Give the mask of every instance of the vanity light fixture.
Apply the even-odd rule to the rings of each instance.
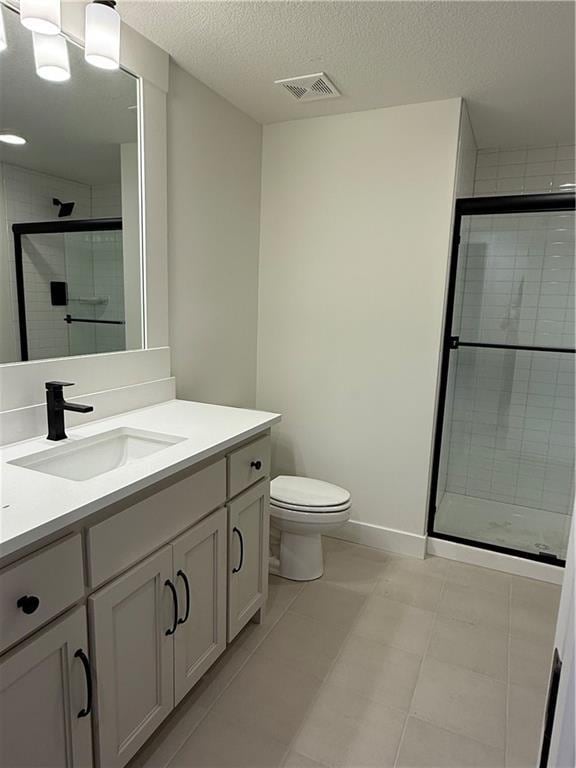
[[[5,27],[4,23],[2,6],[0,3],[0,51],[4,51],[7,47],[7,43]]]
[[[66,39],[60,35],[48,35],[33,33],[33,46],[36,69],[38,76],[46,80],[54,82],[63,82],[70,79],[70,67]]]
[[[85,60],[92,65],[103,69],[114,70],[119,68],[120,60],[120,39],[121,19],[115,8],[116,0],[94,0],[86,6],[85,17]]]
[[[61,29],[61,13],[60,0],[21,0],[20,5],[20,18],[22,25],[31,31],[45,35],[56,35],[60,33]]]
[[[0,133],[0,142],[11,145],[22,145],[26,144],[26,139],[23,137],[16,134],[6,133]]]

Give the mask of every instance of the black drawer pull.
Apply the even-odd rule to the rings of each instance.
[[[251,461],[250,466],[250,467],[256,469],[258,472],[262,467],[262,462],[259,460],[258,460]]]
[[[86,707],[79,711],[77,717],[82,718],[86,717],[91,713],[92,707],[92,682],[90,664],[88,658],[82,649],[78,649],[74,654],[75,658],[79,658],[83,665],[86,678],[87,698]]]
[[[179,618],[177,624],[184,624],[188,620],[190,612],[190,587],[188,579],[184,571],[180,569],[177,572],[177,576],[181,578],[184,583],[186,595],[186,605],[185,614],[183,618]]]
[[[242,569],[244,557],[244,548],[243,537],[241,531],[237,527],[233,527],[233,533],[236,533],[238,535],[240,544],[240,561],[237,567],[232,568],[232,573],[238,573]]]
[[[17,600],[17,605],[24,613],[28,615],[34,613],[38,609],[40,602],[39,597],[32,595],[24,595]]]
[[[165,631],[165,635],[172,635],[176,630],[178,623],[178,603],[177,592],[175,587],[171,580],[167,579],[164,584],[170,589],[172,595],[173,601],[174,613],[173,626]]]

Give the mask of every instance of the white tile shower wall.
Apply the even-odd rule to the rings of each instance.
[[[118,182],[111,182],[113,183],[93,185],[91,188],[92,194],[92,218],[114,218],[122,216],[121,184]]]
[[[541,147],[524,147],[512,149],[483,149],[478,151],[475,176],[474,196],[574,191],[575,175],[575,145],[558,145]]]
[[[103,320],[125,320],[122,235],[120,231],[90,232],[93,261],[93,293],[103,298],[103,303],[96,305],[92,308],[93,317]],[[121,184],[117,182],[92,186],[92,218],[118,218],[122,216],[122,201]],[[94,352],[100,353],[118,351],[125,349],[125,328],[121,325],[96,324],[94,328]]]
[[[72,218],[86,218],[90,216],[91,206],[91,190],[87,185],[51,176],[8,164],[3,165],[4,196],[5,200],[10,283],[9,292],[11,333],[19,339],[14,252],[12,230],[12,224],[57,219],[57,210],[51,199],[58,198],[64,202],[76,201]],[[62,318],[62,307],[51,307],[49,297],[49,280],[63,279],[63,239],[53,236],[43,244],[42,253],[37,250],[38,238],[23,238],[26,292],[30,294],[28,318],[28,337],[30,357],[35,359],[68,354],[67,328]]]
[[[574,489],[574,365],[572,355],[508,350],[475,350],[460,348],[457,352],[456,383],[450,434],[447,488],[449,492],[570,514]]]
[[[104,298],[104,303],[95,306],[95,317],[102,320],[116,321],[124,322],[125,315],[124,306],[124,289],[122,235],[121,231],[92,232],[92,243],[94,278],[94,290],[95,294]],[[118,351],[125,348],[125,325],[96,324],[96,352]]]
[[[463,219],[454,312],[454,332],[467,341],[574,348],[575,344],[574,301],[574,260],[575,234],[573,214],[564,212],[541,214],[473,216]]]

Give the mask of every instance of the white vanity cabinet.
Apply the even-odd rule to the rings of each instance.
[[[264,607],[267,598],[268,586],[269,514],[269,481],[263,480],[230,502],[228,506],[228,641],[230,642],[253,616]]]
[[[207,670],[226,647],[226,510],[221,508],[152,556],[89,597],[95,677],[97,684],[96,713],[97,750],[100,765],[112,768],[124,765],[144,743],[166,716]]]
[[[92,764],[91,682],[85,606],[74,610],[4,656],[0,661],[0,765],[6,768],[89,768]]]
[[[226,607],[227,525],[226,509],[220,509],[177,539],[173,545],[173,563],[176,587],[180,606],[177,630],[174,635],[174,691],[175,705],[180,702],[224,650],[226,646]]]
[[[261,434],[199,463],[195,469],[164,478],[148,491],[139,491],[64,533],[62,538],[0,569],[0,607],[7,621],[0,633],[0,766],[8,768],[123,768],[206,672],[250,619],[260,620],[267,596],[268,569],[270,437]]]
[[[173,624],[171,599],[166,585],[173,577],[171,546],[167,546],[90,597],[88,602],[91,627],[91,646],[96,688],[96,721],[95,736],[98,765],[108,768],[123,766],[155,730],[173,707],[173,640],[167,632]]]

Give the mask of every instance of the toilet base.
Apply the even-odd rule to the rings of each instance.
[[[297,581],[309,581],[317,579],[323,575],[324,569],[321,533],[307,533],[303,535],[285,531],[281,532],[278,575],[284,578]]]

